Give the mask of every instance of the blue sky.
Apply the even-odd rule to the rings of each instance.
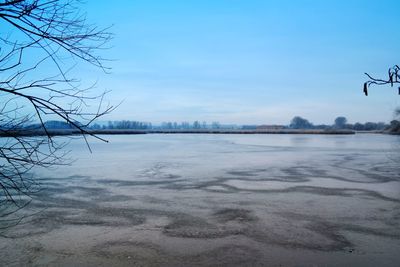
[[[362,93],[362,85],[365,80],[364,72],[379,76],[385,75],[388,67],[400,63],[398,24],[399,1],[299,1],[213,0],[129,0],[120,0],[111,5],[109,0],[87,1],[83,8],[88,14],[88,19],[103,26],[113,25],[112,30],[115,35],[111,49],[102,52],[108,57],[115,60],[109,64],[113,69],[109,75],[87,71],[87,78],[98,79],[98,87],[113,90],[108,99],[115,103],[124,100],[121,106],[105,119],[129,119],[155,122],[168,121],[219,121],[223,123],[287,124],[293,116],[300,115],[315,123],[331,123],[336,116],[345,115],[351,122],[362,121],[391,121],[396,106],[400,106],[400,98],[396,90],[388,87],[372,88],[367,98]]]

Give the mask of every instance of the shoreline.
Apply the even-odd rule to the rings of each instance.
[[[84,134],[95,135],[125,135],[148,134],[311,134],[334,135],[350,135],[358,133],[352,130],[316,130],[318,129],[311,130],[295,129],[273,130],[235,130],[213,129],[209,129],[173,130],[175,129],[167,130],[142,130],[120,129],[108,129],[102,130],[89,130]],[[53,129],[46,132],[42,130],[19,130],[7,132],[1,132],[0,137],[34,136],[42,136],[46,135],[55,136],[78,135],[83,134],[79,130],[59,129]],[[384,133],[382,132],[362,132],[365,133]]]

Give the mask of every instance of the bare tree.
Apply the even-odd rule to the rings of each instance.
[[[94,87],[85,85],[85,81],[77,79],[77,70],[85,63],[107,72],[103,58],[98,55],[99,50],[104,49],[111,36],[107,28],[99,28],[94,25],[88,24],[85,15],[79,11],[79,0],[0,0],[0,167],[0,218],[9,215],[28,203],[30,194],[36,189],[35,179],[28,174],[37,166],[46,167],[64,163],[64,152],[60,149],[66,144],[55,139],[45,123],[47,119],[57,119],[66,122],[86,140],[87,134],[102,140],[105,140],[89,132],[87,128],[94,120],[111,111],[113,107],[103,103],[105,92],[92,96],[90,90]],[[32,122],[37,122],[43,132],[42,136],[25,136],[21,130]]]
[[[375,78],[366,73],[365,74],[369,79],[368,81],[364,83],[363,87],[363,91],[366,96],[368,96],[368,88],[372,85],[386,85],[390,84],[391,87],[395,86],[396,84],[400,84],[400,66],[396,65],[388,69],[388,76],[387,80]],[[398,88],[398,93],[400,96],[400,85]]]
[[[396,65],[388,69],[388,76],[387,80],[385,79],[381,79],[375,78],[370,75],[367,73],[364,74],[370,79],[368,81],[364,83],[363,88],[363,90],[366,96],[368,96],[368,88],[372,85],[390,85],[391,87],[398,86],[398,94],[400,95],[400,82],[400,66]],[[400,108],[397,108],[394,112],[394,114],[397,119],[392,121],[390,127],[389,131],[393,133],[399,133],[400,131],[399,122],[398,124],[398,119],[400,116]]]

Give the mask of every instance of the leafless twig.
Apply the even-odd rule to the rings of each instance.
[[[363,91],[366,96],[368,96],[368,88],[372,85],[386,85],[390,84],[391,87],[395,86],[396,84],[400,84],[400,66],[396,65],[388,69],[388,76],[387,80],[375,78],[370,75],[367,73],[364,74],[370,79],[368,81],[364,83],[363,87]],[[398,93],[400,96],[400,85],[398,88]]]
[[[107,29],[88,24],[85,15],[79,11],[80,0],[0,0],[0,135],[0,218],[11,214],[9,209],[1,209],[7,205],[15,206],[14,212],[25,206],[29,201],[31,193],[37,190],[37,184],[30,171],[37,167],[48,167],[65,163],[65,142],[58,142],[49,131],[45,120],[54,119],[63,121],[82,134],[86,142],[86,134],[106,142],[106,140],[87,131],[87,127],[96,119],[112,111],[114,107],[103,102],[108,90],[93,96],[90,92],[95,86],[83,87],[80,80],[70,73],[74,68],[86,63],[107,72],[108,68],[103,64],[106,60],[98,55],[98,51],[103,49],[112,36]],[[19,131],[36,122],[46,134],[42,136],[21,136]]]

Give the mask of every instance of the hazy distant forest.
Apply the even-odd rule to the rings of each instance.
[[[195,129],[241,129],[246,130],[269,129],[273,129],[277,130],[282,129],[342,129],[358,131],[381,131],[385,130],[391,132],[399,131],[400,127],[400,123],[399,120],[392,120],[389,124],[382,122],[369,122],[363,123],[357,122],[353,124],[348,122],[347,118],[343,116],[337,117],[332,124],[315,124],[306,119],[296,115],[287,125],[268,125],[270,124],[250,125],[224,124],[215,121],[210,123],[205,121],[183,122],[174,122],[168,121],[157,125],[150,122],[145,122],[130,120],[110,121],[102,123],[94,123],[87,128],[96,130],[103,129],[135,129],[139,130],[162,129],[178,130]],[[68,123],[60,121],[48,121],[44,123],[47,129],[72,129],[75,127]],[[24,127],[27,129],[41,129],[42,125],[40,124],[31,124]]]

